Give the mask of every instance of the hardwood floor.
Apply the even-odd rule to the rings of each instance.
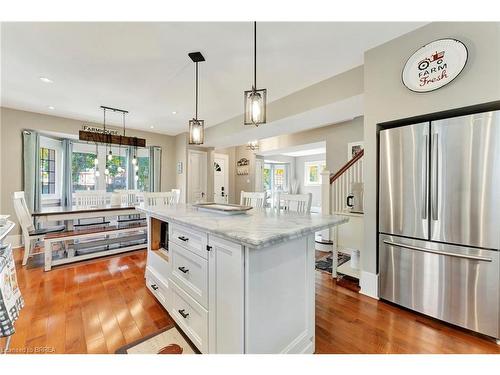
[[[117,348],[154,332],[171,323],[171,318],[145,287],[143,275],[146,261],[145,250],[56,268],[49,272],[43,272],[42,268],[26,269],[21,266],[21,251],[16,251],[19,282],[26,304],[16,325],[16,332],[11,341],[12,352],[83,353],[113,353]],[[386,303],[377,301],[336,284],[327,273],[316,272],[316,353],[500,353],[500,347],[491,341]]]

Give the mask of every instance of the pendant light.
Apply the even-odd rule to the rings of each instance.
[[[245,110],[244,119],[244,124],[258,126],[266,123],[266,105],[267,89],[257,89],[256,77],[257,75],[256,71],[257,62],[256,57],[257,49],[256,22],[254,22],[254,80],[252,89],[244,92],[244,106]]]
[[[98,144],[96,141],[96,149],[94,162],[95,168],[95,177],[99,177],[100,175],[99,167],[98,152]]]
[[[198,63],[205,61],[205,59],[201,52],[195,52],[187,54],[192,60],[195,64],[195,117],[189,121],[189,144],[196,145],[200,145],[204,143],[204,120],[199,120],[198,117]]]
[[[119,152],[119,165],[117,169],[118,172],[121,173],[125,171],[121,165],[122,161],[121,157],[122,151],[122,137],[120,137]],[[122,113],[123,132],[123,136],[125,136],[125,112]]]
[[[254,141],[249,141],[247,144],[247,149],[253,151],[255,151],[259,149],[259,145],[258,140],[252,140]]]
[[[102,106],[101,107],[103,110],[103,133],[106,137],[106,141],[108,137],[106,135],[106,113],[107,108]],[[112,157],[111,146],[109,151],[110,153],[107,157],[107,161],[106,160],[104,173],[106,176],[109,175],[108,162],[106,162],[109,161],[111,161]],[[105,153],[107,153],[108,142],[106,142],[105,145]]]

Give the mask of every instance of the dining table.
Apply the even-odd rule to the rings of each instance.
[[[43,224],[48,222],[67,221],[67,228],[72,230],[73,220],[89,219],[93,218],[125,216],[138,214],[134,205],[119,205],[105,204],[107,205],[95,206],[77,206],[75,205],[66,207],[64,206],[49,206],[43,207],[39,210],[32,213],[34,219],[36,224]]]
[[[109,255],[140,249],[146,247],[146,232],[145,219],[134,205],[122,205],[107,204],[96,206],[89,205],[85,206],[74,205],[69,207],[59,206],[50,206],[44,207],[32,213],[35,226],[40,226],[55,222],[65,222],[66,230],[46,236],[44,240],[44,251],[45,255],[44,268],[47,272],[54,266]],[[63,243],[65,245],[60,249],[64,250],[62,257],[53,258],[52,244]],[[89,221],[80,223],[86,219],[97,219],[103,218],[102,222]]]

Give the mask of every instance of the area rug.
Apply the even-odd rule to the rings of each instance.
[[[319,270],[327,272],[331,274],[332,272],[332,255],[330,252],[329,254],[316,260],[316,269]],[[339,252],[338,255],[338,266],[340,266],[350,260],[350,255],[343,253]]]
[[[155,333],[154,333],[122,347],[115,351],[116,354],[196,354],[200,352],[195,347],[176,325],[173,324]]]

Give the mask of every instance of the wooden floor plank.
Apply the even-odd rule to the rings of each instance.
[[[99,353],[114,353],[117,348],[150,334],[172,323],[172,319],[146,287],[144,279],[146,260],[145,250],[58,267],[47,273],[40,268],[21,267],[22,250],[15,253],[19,284],[25,300],[25,306],[16,325],[16,332],[11,341],[12,352]],[[388,303],[382,302],[357,293],[356,288],[347,288],[337,284],[328,273],[316,272],[316,353],[500,353],[500,348],[493,341]]]

